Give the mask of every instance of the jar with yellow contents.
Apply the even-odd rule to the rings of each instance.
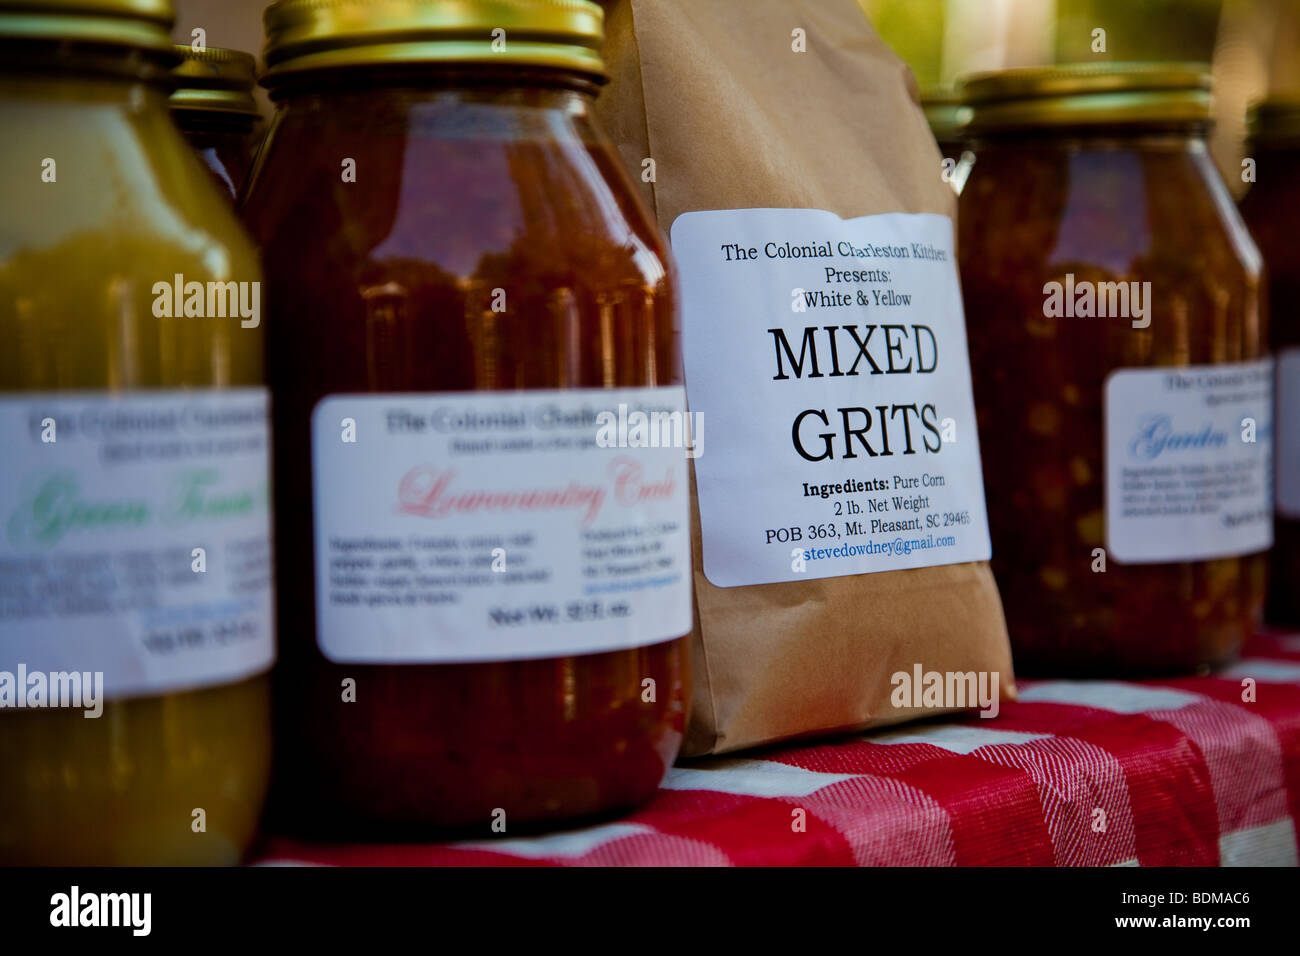
[[[1029,673],[1128,674],[1193,671],[1229,661],[1262,616],[1265,553],[1271,542],[1270,458],[1272,373],[1260,300],[1260,258],[1205,147],[1210,117],[1210,75],[1196,65],[1107,63],[1008,71],[971,78],[963,88],[971,113],[967,132],[978,159],[961,195],[959,248],[993,543],[993,565],[1004,599],[1018,667]]]
[[[273,658],[268,485],[268,401],[263,385],[260,274],[255,252],[224,199],[169,118],[171,0],[44,1],[0,0],[0,208],[4,209],[0,259],[0,405],[0,663],[0,864],[217,864],[238,862],[254,835],[268,780],[270,749],[267,671]]]

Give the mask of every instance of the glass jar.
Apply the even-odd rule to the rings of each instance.
[[[196,50],[187,45],[177,45],[176,50],[183,58],[174,71],[177,85],[169,100],[172,117],[225,193],[235,198],[243,186],[260,140],[256,132],[261,114],[252,93],[257,78],[253,55],[239,51],[212,47]]]
[[[960,195],[975,155],[964,147],[963,130],[969,116],[969,108],[965,106],[958,91],[949,86],[931,86],[921,90],[921,103],[925,117],[938,145],[943,161],[941,172],[943,179]]]
[[[687,477],[683,450],[603,446],[595,425],[599,415],[653,404],[670,414],[683,408],[675,288],[666,247],[590,113],[601,72],[602,11],[588,2],[340,3],[335,17],[317,3],[289,0],[267,8],[266,83],[278,107],[241,210],[262,247],[276,321],[268,338],[275,422],[282,621],[276,803],[285,827],[493,827],[626,808],[652,795],[676,755],[684,728],[690,619]],[[609,478],[618,465],[657,479],[660,494],[629,505]],[[634,569],[649,554],[654,574]]]
[[[1109,63],[1010,71],[973,77],[965,85],[976,164],[960,200],[959,248],[993,543],[993,566],[1004,598],[1019,673],[1126,674],[1192,671],[1230,661],[1262,616],[1265,554],[1271,539],[1270,490],[1271,374],[1259,301],[1260,259],[1206,151],[1210,77],[1196,66]]]
[[[263,386],[259,267],[253,246],[168,116],[171,0],[54,0],[38,5],[0,1],[0,207],[5,210],[0,275],[0,425],[6,460],[0,478],[0,864],[229,864],[237,862],[254,836],[270,774],[269,669],[273,660],[267,391]],[[234,314],[214,315],[220,297]]]
[[[1300,322],[1291,305],[1300,300],[1300,249],[1294,239],[1294,225],[1300,218],[1300,124],[1300,95],[1271,98],[1253,106],[1248,119],[1250,138],[1248,156],[1253,162],[1253,183],[1238,207],[1263,255],[1271,315],[1271,344],[1277,360],[1275,450],[1275,540],[1271,563],[1267,612],[1270,621],[1283,626],[1300,626]]]

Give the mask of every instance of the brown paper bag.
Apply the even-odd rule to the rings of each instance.
[[[606,57],[612,80],[597,102],[600,118],[666,233],[684,212],[751,208],[828,210],[843,218],[893,212],[956,215],[953,193],[940,177],[940,157],[920,109],[918,88],[909,69],[879,40],[853,0],[617,0],[607,3]],[[1009,647],[1000,601],[988,563],[980,561],[747,586],[716,587],[703,571],[699,501],[692,471],[694,576],[697,616],[693,640],[695,697],[683,754],[723,753],[787,738],[879,725],[942,712],[943,708],[896,705],[894,674],[996,672],[1002,699],[1015,697]],[[806,52],[795,52],[801,29]],[[653,158],[653,183],[644,174]],[[713,419],[708,431],[727,427]]]

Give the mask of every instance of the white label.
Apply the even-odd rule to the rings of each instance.
[[[1124,369],[1110,373],[1105,384],[1106,447],[1106,514],[1108,554],[1119,562],[1142,563],[1199,560],[1244,554],[1268,549],[1272,542],[1271,472],[1272,398],[1272,360],[1254,362],[1170,368]]]
[[[134,696],[233,682],[266,670],[274,660],[270,531],[268,390],[262,388],[233,389],[25,393],[0,396],[0,444],[6,458],[0,484],[0,670],[102,672],[106,697]]]
[[[545,658],[637,647],[681,637],[691,630],[689,519],[682,388],[662,388],[337,395],[324,398],[313,411],[312,442],[318,643],[325,656],[336,662],[460,662]],[[644,414],[656,427],[638,429]]]
[[[1277,427],[1275,431],[1277,453],[1276,482],[1276,501],[1278,512],[1288,518],[1300,518],[1300,348],[1292,347],[1280,350],[1277,357]]]
[[[889,214],[844,220],[825,210],[745,209],[682,214],[672,226],[672,243],[682,276],[685,373],[691,409],[707,424],[708,440],[696,465],[705,575],[714,585],[726,587],[826,577],[987,559],[991,555],[962,305],[953,254],[952,222],[942,215]]]

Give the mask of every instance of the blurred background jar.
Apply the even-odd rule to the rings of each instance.
[[[1230,661],[1262,615],[1266,550],[1271,542],[1270,464],[1271,372],[1259,299],[1260,258],[1207,152],[1210,76],[1194,65],[1095,64],[1014,70],[972,77],[963,87],[972,112],[968,130],[978,161],[960,198],[959,249],[993,544],[993,567],[1002,591],[1018,666],[1028,673],[1121,674],[1192,671]]]
[[[184,44],[175,46],[182,59],[174,71],[177,85],[169,100],[172,116],[223,191],[234,198],[242,188],[259,142],[260,112],[252,91],[257,80],[254,56],[240,51],[210,47],[198,50]]]
[[[1240,178],[1246,104],[1270,92],[1300,88],[1300,5],[1293,0],[857,0],[882,37],[913,69],[922,88],[946,85],[975,72],[1054,64],[1114,62],[1212,62],[1215,96],[1212,105],[1214,124],[1209,136],[1210,151],[1235,196],[1245,191]],[[239,0],[182,0],[188,6]]]
[[[19,676],[0,711],[0,863],[11,864],[230,864],[238,861],[254,835],[270,773],[269,669],[274,658],[270,556],[268,396],[263,384],[259,265],[227,199],[220,194],[169,118],[171,0],[0,0],[0,210],[0,340],[0,426],[6,457],[0,481],[0,672]],[[236,295],[217,316],[211,286]],[[15,690],[30,709],[15,710]]]
[[[576,817],[629,807],[652,796],[676,756],[684,728],[691,605],[685,458],[670,448],[677,492],[661,521],[613,528],[602,510],[577,546],[571,522],[539,517],[564,505],[474,510],[474,500],[538,500],[536,486],[603,487],[608,460],[591,427],[566,430],[588,410],[639,402],[683,404],[675,283],[665,242],[636,196],[614,149],[593,124],[592,103],[603,77],[601,9],[588,2],[471,0],[461,3],[285,0],[266,10],[266,74],[277,110],[241,210],[263,251],[270,291],[269,363],[275,398],[277,526],[282,640],[277,682],[276,826],[410,835],[433,826],[489,827]],[[660,591],[638,578],[602,583],[607,564],[646,548],[667,560]],[[416,441],[404,423],[437,423]],[[571,452],[539,455],[560,435]],[[354,423],[358,445],[344,445],[346,422]]]
[[[938,86],[921,89],[921,102],[926,119],[944,157],[958,159],[962,149],[962,133],[969,111],[963,104],[959,93],[955,88]]]
[[[942,158],[941,174],[944,181],[949,183],[956,193],[960,194],[975,158],[973,153],[964,148],[964,129],[970,110],[962,102],[960,94],[955,88],[935,86],[922,89],[921,94],[922,107],[928,124],[937,142]]]
[[[1271,319],[1272,347],[1277,360],[1275,545],[1272,555],[1268,608],[1269,620],[1280,625],[1300,626],[1300,315],[1296,314],[1300,297],[1300,244],[1295,233],[1300,222],[1300,93],[1269,98],[1252,106],[1248,119],[1249,139],[1247,150],[1249,189],[1239,207],[1263,255]]]

